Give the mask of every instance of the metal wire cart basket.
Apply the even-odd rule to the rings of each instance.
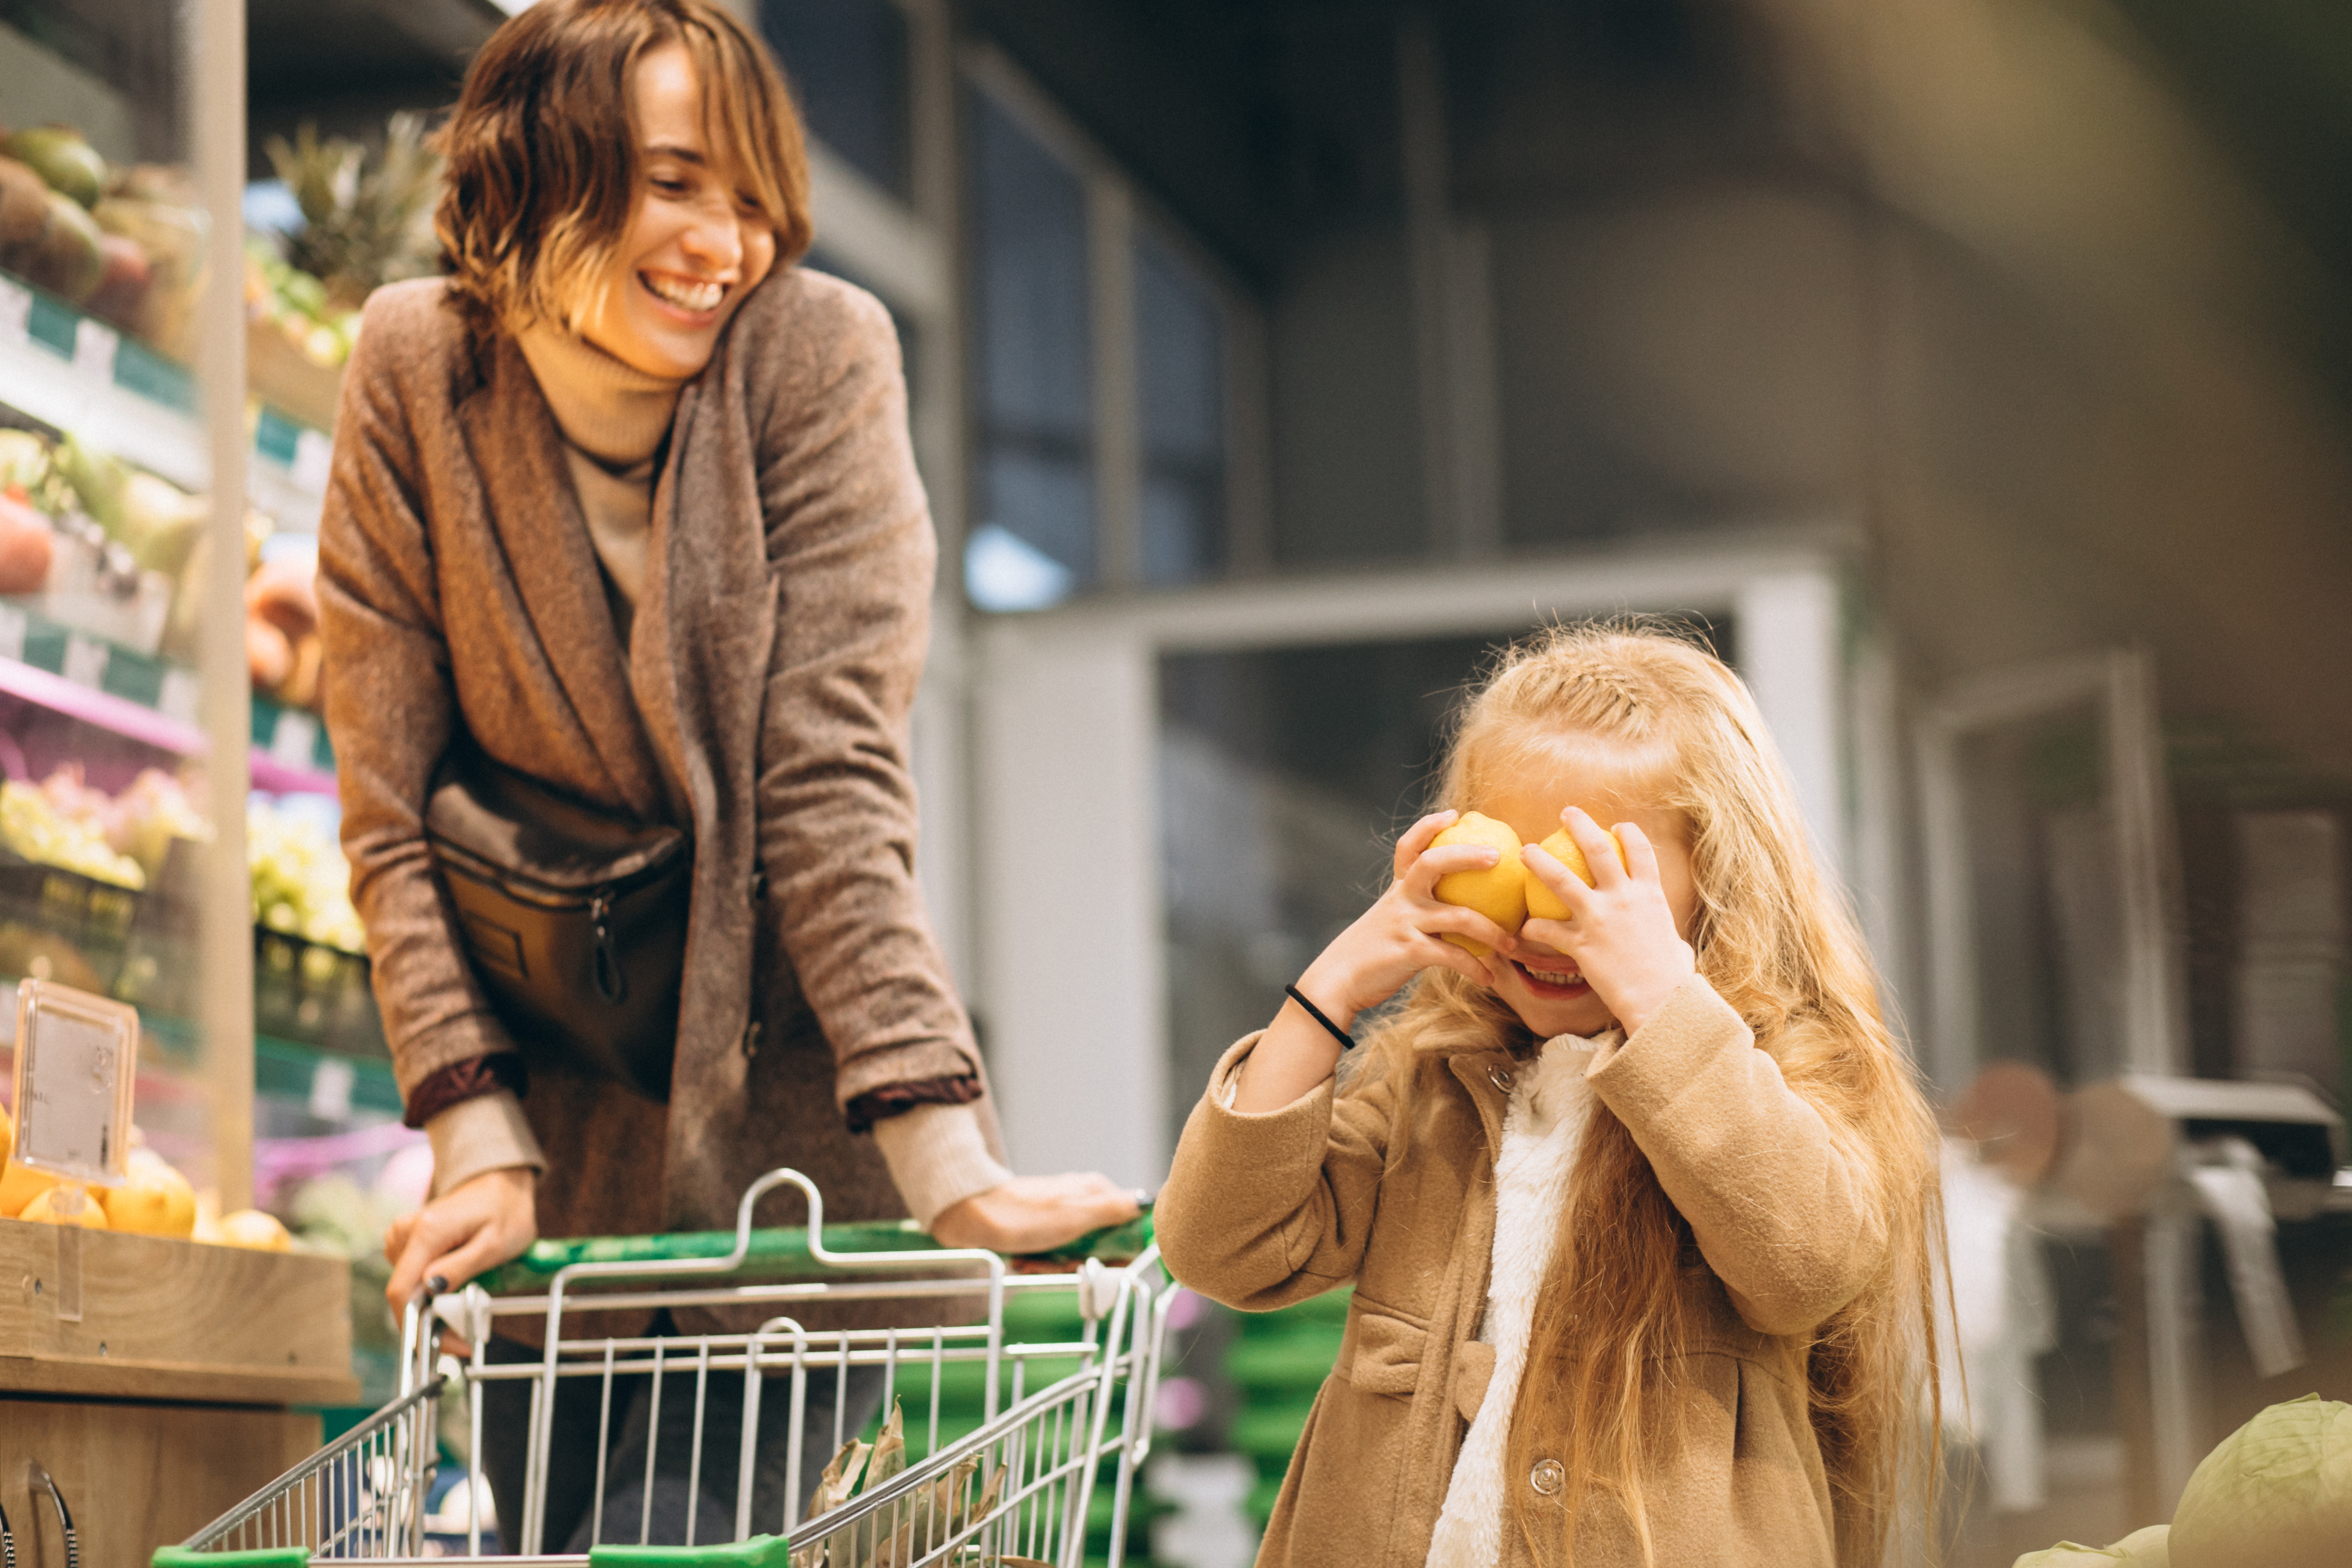
[[[994,1253],[940,1249],[905,1225],[824,1226],[821,1194],[798,1172],[779,1169],[758,1180],[740,1200],[735,1232],[541,1244],[495,1282],[544,1280],[539,1293],[492,1295],[479,1285],[411,1304],[405,1318],[400,1396],[183,1544],[156,1553],[155,1568],[476,1559],[512,1563],[740,1564],[745,1568],[1078,1568],[1088,1560],[1121,1563],[1137,1472],[1150,1447],[1150,1411],[1173,1286],[1160,1265],[1147,1219],[1064,1249],[1062,1272],[1018,1272]],[[499,1540],[470,1506],[453,1522],[447,1498],[483,1499],[481,1393],[503,1383],[526,1387],[530,1414],[523,1506]],[[551,1550],[543,1535],[559,1391],[598,1420],[590,1551]],[[731,1529],[691,1504],[684,1545],[648,1545],[652,1478],[663,1447],[688,1454],[687,1496],[704,1496],[707,1468],[735,1461]],[[975,1322],[946,1327],[805,1330],[793,1316],[818,1303],[929,1301],[955,1294],[973,1298]],[[573,1328],[584,1312],[752,1307],[763,1321],[749,1331],[589,1337]],[[636,1398],[653,1407],[641,1425],[647,1504],[635,1528],[614,1528],[606,1499],[631,1478],[607,1474],[606,1440]],[[762,1449],[762,1405],[790,1401],[779,1518],[753,1517]],[[844,1426],[853,1381],[869,1390],[878,1372],[886,1419],[871,1448]],[[754,1204],[787,1184],[806,1197],[807,1228],[754,1230]],[[544,1330],[539,1360],[494,1359],[488,1352],[493,1323],[519,1318]],[[469,1436],[462,1478],[437,1475],[448,1425]],[[822,1417],[804,1437],[804,1411],[832,1410],[829,1448]],[[1014,1329],[1048,1328],[1048,1337],[1017,1339]]]

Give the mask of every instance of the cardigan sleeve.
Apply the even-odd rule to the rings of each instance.
[[[926,651],[936,549],[926,498],[914,465],[895,329],[878,301],[845,285],[812,276],[803,279],[810,308],[793,317],[796,339],[753,407],[769,566],[782,595],[768,671],[758,783],[759,859],[776,907],[781,944],[835,1058],[835,1096],[844,1111],[881,1088],[950,1079],[976,1089],[982,1081],[978,1054],[914,879],[917,805],[906,752],[910,712]]]
[[[460,948],[423,832],[423,812],[431,776],[458,722],[421,488],[420,463],[398,384],[418,335],[414,289],[381,290],[367,309],[361,338],[346,374],[320,533],[319,588],[327,682],[326,722],[336,751],[343,848],[352,868],[352,900],[366,928],[373,985],[404,1096],[453,1063],[513,1050]]]
[[[1586,1077],[1593,1090],[1633,1134],[1744,1321],[1760,1332],[1784,1336],[1810,1332],[1851,1300],[1883,1261],[1888,1240],[1864,1155],[1843,1141],[1820,1110],[1786,1082],[1777,1059],[1758,1047],[1748,1025],[1701,977],[1687,980],[1640,1031],[1622,1044],[1601,1047]]]
[[[1373,1064],[1367,1078],[1343,1093],[1328,1079],[1288,1105],[1263,1113],[1232,1110],[1234,1080],[1261,1037],[1254,1033],[1226,1051],[1183,1130],[1168,1181],[1155,1202],[1155,1233],[1171,1274],[1192,1289],[1243,1310],[1270,1310],[1319,1295],[1356,1277],[1376,1211],[1395,1098],[1388,1077]]]

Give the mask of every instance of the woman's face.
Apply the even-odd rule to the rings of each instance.
[[[638,370],[667,378],[690,378],[708,363],[720,332],[743,297],[768,275],[776,257],[774,228],[741,187],[742,175],[711,149],[706,133],[702,88],[685,47],[672,44],[646,53],[634,69],[632,118],[640,172],[634,213],[612,264],[573,324],[585,339]]]

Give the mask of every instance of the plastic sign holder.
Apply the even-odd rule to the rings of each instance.
[[[13,1159],[29,1168],[75,1183],[110,1187],[125,1181],[131,1141],[140,1018],[134,1007],[48,981],[29,978],[18,983],[14,1087],[16,1124]]]

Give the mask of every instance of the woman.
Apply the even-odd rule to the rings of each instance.
[[[436,220],[452,274],[378,292],[346,379],[320,544],[320,582],[347,851],[408,1118],[434,1142],[433,1199],[387,1237],[395,1303],[431,1276],[455,1285],[518,1253],[536,1237],[730,1226],[738,1195],[760,1172],[788,1163],[811,1174],[842,1219],[915,1216],[946,1244],[1033,1251],[1135,1215],[1135,1198],[1097,1175],[1015,1179],[1003,1166],[977,1050],[925,920],[912,872],[916,816],[903,743],[925,643],[936,547],[909,448],[895,337],[884,309],[853,287],[793,267],[811,238],[802,132],[763,50],[708,0],[547,0],[507,23],[478,56],[444,137],[449,173]],[[568,1062],[560,1043],[510,1034],[471,969],[422,826],[436,766],[466,741],[494,762],[605,812],[688,830],[694,852],[684,985],[667,1106]],[[551,1500],[547,1547],[566,1538]]]

